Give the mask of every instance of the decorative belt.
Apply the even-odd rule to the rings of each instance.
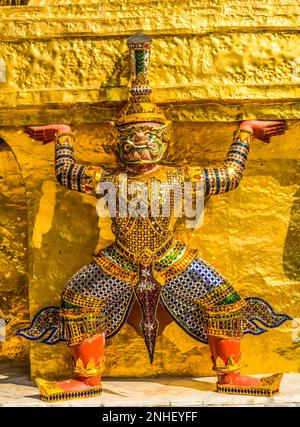
[[[147,263],[151,261],[152,260],[156,260],[168,251],[168,249],[172,246],[173,242],[173,241],[172,237],[166,244],[161,247],[156,251],[152,251],[148,248],[146,248],[140,252],[134,254],[126,249],[120,242],[116,240],[115,243],[117,250],[121,252],[124,256],[135,262],[143,261],[143,262]]]

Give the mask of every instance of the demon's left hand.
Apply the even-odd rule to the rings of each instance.
[[[240,123],[239,128],[248,130],[253,132],[253,136],[258,139],[262,140],[264,142],[269,143],[271,137],[279,135],[284,134],[287,128],[286,120],[271,121],[267,120],[266,121],[262,120],[251,120],[249,121],[244,121]]]

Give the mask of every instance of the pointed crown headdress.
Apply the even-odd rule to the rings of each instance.
[[[148,81],[148,73],[150,58],[152,39],[143,33],[137,33],[127,39],[127,44],[130,50],[132,73],[131,87],[129,90],[129,96],[127,104],[121,113],[116,123],[116,126],[121,126],[125,124],[150,121],[165,124],[167,120],[164,115],[155,104],[151,102],[151,95],[152,91]]]

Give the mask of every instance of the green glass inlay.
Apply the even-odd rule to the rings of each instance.
[[[143,50],[137,50],[135,51],[136,69],[136,73],[144,72],[145,70],[145,54]]]
[[[236,302],[241,300],[241,298],[239,294],[235,292],[233,292],[222,300],[217,303],[217,305],[227,305],[232,304]]]
[[[110,247],[112,248],[108,248],[106,251],[107,256],[115,262],[121,267],[128,271],[135,271],[135,264],[130,261],[126,259],[118,252],[117,251],[115,247]]]
[[[185,251],[185,246],[180,245],[176,245],[174,248],[159,261],[155,263],[155,268],[156,268],[158,272],[162,271],[165,267],[171,265],[175,261],[179,259]]]
[[[81,307],[64,301],[62,303],[62,308],[69,309],[80,309]]]

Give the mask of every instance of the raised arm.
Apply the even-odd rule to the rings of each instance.
[[[271,136],[279,135],[284,133],[286,128],[286,123],[283,121],[246,121],[241,123],[238,129],[234,132],[233,141],[228,151],[222,166],[216,168],[210,167],[206,168],[196,167],[189,167],[188,170],[189,179],[193,182],[203,182],[205,195],[214,195],[230,191],[236,188],[242,179],[246,165],[251,143],[254,137],[268,143]]]
[[[233,141],[228,151],[224,161],[223,166],[215,168],[211,167],[203,168],[199,169],[199,179],[203,182],[205,195],[214,195],[230,191],[237,188],[243,176],[247,161],[251,143],[253,139],[253,133],[244,129],[239,129],[234,132]],[[197,178],[194,175],[193,178]]]
[[[55,125],[41,126],[27,127],[26,131],[31,137],[44,143],[55,141],[55,172],[57,181],[62,185],[69,189],[93,195],[95,195],[95,188],[100,179],[104,169],[100,166],[95,167],[91,166],[84,166],[76,163],[74,148],[75,140],[75,136],[70,126],[57,124]]]
[[[62,185],[72,190],[95,195],[95,189],[96,185],[99,181],[103,171],[102,167],[98,166],[96,167],[88,166],[84,166],[76,163],[74,148],[75,138],[73,133],[60,132],[55,139],[55,172],[57,181]]]

